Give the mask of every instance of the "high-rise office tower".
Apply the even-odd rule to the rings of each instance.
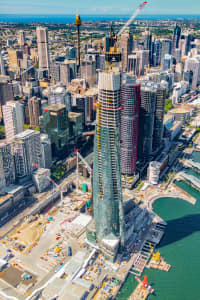
[[[34,96],[28,100],[28,107],[29,113],[30,125],[33,126],[39,126],[39,118],[42,113],[42,110],[41,99]]]
[[[147,29],[142,33],[144,48],[144,50],[150,50],[151,52],[152,44],[152,35],[149,28],[145,28]]]
[[[176,60],[176,64],[180,63],[181,61],[181,49],[177,48],[176,50],[175,48],[174,57]]]
[[[41,168],[50,169],[52,165],[52,155],[51,146],[51,142],[48,136],[49,135],[43,134],[40,135],[41,147]]]
[[[161,61],[162,61],[166,54],[171,54],[172,52],[172,41],[169,39],[162,39],[161,42]]]
[[[97,240],[106,244],[111,243],[117,244],[121,241],[122,246],[124,242],[123,206],[121,182],[120,153],[119,131],[120,113],[121,74],[118,72],[109,71],[107,72],[99,72],[99,77],[98,86],[99,92],[97,108],[97,121],[94,148],[94,160],[93,191],[94,217]]]
[[[140,96],[140,84],[138,84],[133,80],[128,80],[122,84],[121,93],[121,105],[124,109],[121,111],[120,132],[120,150],[121,172],[122,174],[131,175],[136,172],[137,152],[138,135],[139,125]]]
[[[12,152],[14,155],[15,165],[16,171],[16,175],[19,179],[20,178],[31,175],[35,168],[32,163],[35,163],[40,166],[41,160],[41,154],[40,133],[38,132],[30,129],[18,134],[13,138],[12,143]]]
[[[100,54],[99,57],[99,69],[101,70],[105,70],[106,66],[105,58],[105,54]]]
[[[2,119],[2,106],[6,104],[6,102],[13,99],[13,94],[12,83],[9,83],[7,76],[3,77],[3,75],[1,79],[0,77],[0,122]]]
[[[151,66],[152,62],[152,35],[149,28],[145,28],[147,29],[142,33],[143,40],[143,44],[144,50],[149,50],[149,62]]]
[[[96,76],[97,72],[96,71],[96,63],[94,60],[93,62],[87,61],[82,61],[81,64],[81,70],[80,68],[81,74],[81,78],[85,79],[88,85],[91,87],[96,83],[96,78],[97,80]]]
[[[175,63],[174,60],[173,56],[168,54],[166,54],[164,58],[162,60],[162,71],[166,71],[171,69],[173,63]]]
[[[157,39],[153,42],[152,49],[152,62],[153,66],[159,66],[161,63],[161,41]]]
[[[175,49],[179,48],[179,42],[181,35],[181,29],[176,23],[176,27],[174,29],[172,43],[172,55],[175,55]]]
[[[132,54],[128,55],[128,72],[132,72],[133,74],[137,76],[144,75],[147,68],[149,67],[150,63],[150,57],[149,55],[150,51],[148,50],[137,50],[139,51],[134,51]]]
[[[39,60],[39,69],[42,70],[47,70],[49,73],[50,65],[49,53],[48,38],[48,29],[44,27],[37,27],[36,31],[37,35],[38,54]]]
[[[50,67],[50,72],[51,82],[55,84],[59,82],[60,82],[60,62],[55,60],[51,62]]]
[[[189,71],[183,72],[183,80],[189,84],[189,87],[191,87],[193,82],[193,71],[191,70]]]
[[[151,83],[145,83],[141,85],[141,103],[140,105],[139,124],[138,149],[138,159],[144,161],[148,161],[150,158],[152,154],[153,137],[154,127],[155,112],[156,98],[156,93],[157,91],[155,85]]]
[[[75,112],[80,112],[82,115],[83,127],[85,127],[87,120],[87,101],[85,96],[84,95],[76,94],[72,97],[72,111]]]
[[[5,128],[6,139],[9,141],[17,134],[23,131],[24,131],[24,109],[22,104],[17,102],[11,101],[9,102],[7,102],[7,104],[3,106],[3,117]]]
[[[3,58],[1,51],[0,49],[0,75],[6,75],[5,68],[5,66]]]
[[[140,50],[136,52],[137,58],[138,71],[137,75],[144,75],[146,68],[148,68],[148,67],[150,63],[150,51],[148,50]]]
[[[166,96],[166,89],[160,85],[157,85],[156,97],[155,112],[154,124],[153,139],[153,143],[152,147],[153,151],[157,151],[162,145],[163,132],[164,128],[163,124],[164,116],[164,111]]]
[[[179,48],[181,49],[181,53],[182,57],[185,56],[187,56],[189,51],[190,51],[191,45],[190,46],[191,40],[191,35],[187,33],[183,33],[185,34],[181,35],[181,37],[179,41]]]
[[[120,45],[122,56],[122,69],[123,71],[127,71],[128,63],[128,55],[131,54],[133,45],[133,37],[131,33],[129,32],[125,32],[127,33],[122,34],[120,41]]]
[[[11,49],[13,50],[8,50],[9,65],[9,69],[13,70],[12,69],[12,67],[15,72],[17,70],[15,69],[22,67],[23,53],[21,50],[17,50]]]
[[[96,118],[96,105],[98,96],[98,92],[95,90],[90,90],[85,93],[87,105],[87,121],[90,122],[94,121]]]
[[[192,88],[195,89],[200,82],[200,56],[196,56],[194,57],[188,57],[186,61],[185,62],[185,67],[184,72],[192,72]]]
[[[22,46],[24,45],[26,40],[25,36],[25,32],[22,30],[20,30],[18,34],[18,43],[21,47]]]
[[[64,62],[60,64],[60,81],[68,87],[70,84],[72,79],[76,78],[76,61],[74,60],[65,60]]]
[[[134,73],[132,74],[138,76],[139,72],[139,56],[138,58],[137,53],[135,50],[133,53],[128,55],[128,72]]]
[[[47,134],[51,140],[52,152],[53,157],[61,157],[66,156],[69,150],[68,148],[69,134],[69,124],[68,113],[66,109],[66,106],[61,104],[53,104],[51,105],[46,106],[43,110],[43,115],[40,119],[40,123],[41,133]]]
[[[0,143],[0,189],[5,187],[15,182],[15,173],[14,158],[12,154],[11,153],[11,147],[9,143]]]

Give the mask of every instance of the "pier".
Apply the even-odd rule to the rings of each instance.
[[[179,175],[181,177],[187,181],[192,187],[199,191],[200,191],[200,181],[199,179],[192,175],[187,174],[184,172],[180,172]]]
[[[151,255],[149,252],[147,255],[140,253],[138,259],[133,267],[133,268],[128,272],[134,275],[141,276],[141,275],[143,272]]]
[[[168,272],[171,268],[171,265],[166,263],[163,258],[163,257],[160,256],[160,254],[161,253],[157,252],[151,259],[147,266],[147,268],[159,269],[160,270]],[[159,255],[157,254],[158,253],[159,253]]]
[[[172,186],[183,194],[184,195],[177,195],[177,197],[179,197],[184,200],[194,205],[195,205],[197,200],[184,190],[182,189],[174,183],[173,182]],[[178,181],[178,178],[175,179]],[[179,180],[181,180],[180,178]]]
[[[144,300],[148,298],[148,296],[154,292],[154,289],[149,285],[146,287],[144,287],[143,282],[142,282],[137,278],[136,278],[139,282],[138,286],[136,288],[129,298],[129,300]]]
[[[192,168],[192,169],[198,173],[200,173],[200,163],[196,162],[192,160],[186,160],[184,163],[185,166],[188,166]]]

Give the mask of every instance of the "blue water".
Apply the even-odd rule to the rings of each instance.
[[[197,199],[196,205],[192,205],[185,201],[178,198],[159,198],[153,205],[154,211],[165,220],[168,224],[166,229],[166,233],[158,248],[161,254],[172,267],[170,271],[166,272],[158,270],[145,270],[144,274],[148,276],[149,282],[155,290],[155,294],[148,297],[149,300],[200,300],[200,289],[199,285],[200,271],[200,258],[199,254],[200,244],[200,192],[193,188],[184,181],[180,181],[177,185]],[[128,277],[119,294],[116,300],[127,300],[137,285],[134,275],[130,274]],[[200,162],[200,152],[193,152],[192,156],[195,161]],[[198,177],[196,172],[190,169],[188,173]]]
[[[183,200],[176,198],[161,198],[153,204],[154,211],[164,219],[168,223],[165,235],[158,248],[161,254],[172,267],[170,271],[166,272],[158,270],[145,270],[144,274],[148,276],[149,283],[152,285],[155,290],[155,294],[148,297],[149,300],[200,300],[200,289],[199,285],[200,271],[200,258],[199,254],[200,244],[200,201],[198,200],[195,206]],[[137,285],[134,275],[130,274],[120,292],[116,300],[127,300]]]
[[[10,22],[31,23],[37,22],[48,23],[74,23],[74,21],[75,15],[24,15],[4,14],[0,14],[0,22]],[[179,19],[185,19],[187,18],[192,19],[196,18],[200,19],[200,15],[142,15],[137,17],[138,20],[158,20]],[[130,15],[81,15],[82,20],[85,21],[97,21],[126,20],[130,18]]]

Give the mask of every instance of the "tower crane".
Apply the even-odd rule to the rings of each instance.
[[[53,180],[48,176],[46,172],[43,172],[43,175],[47,177],[52,184],[60,191],[61,201],[63,201],[63,191],[61,186],[60,186]],[[38,169],[40,169],[40,168],[36,163],[32,163],[32,165]]]
[[[151,252],[154,260],[158,262],[160,261],[160,252],[156,252],[155,254],[154,249],[152,246],[150,242],[148,242],[148,243],[150,247]]]
[[[123,33],[134,20],[137,16],[142,10],[145,6],[147,3],[147,1],[144,1],[137,9],[133,14],[131,17],[125,24],[118,33],[117,36],[119,36],[123,34]]]
[[[111,67],[112,63],[117,63],[121,61],[121,53],[120,48],[117,43],[119,35],[120,37],[128,27],[142,10],[145,6],[147,3],[147,1],[144,1],[137,9],[133,14],[131,17],[120,30],[116,35],[111,25],[111,30],[109,38],[108,43],[106,46],[105,53],[105,58],[107,66],[107,68]]]
[[[91,176],[91,183],[92,181],[92,177],[93,171],[89,164],[87,162],[75,147],[74,150],[75,154],[76,152],[77,157],[77,161],[76,176],[76,182],[77,180],[76,188],[78,193],[79,181],[78,167],[79,157],[81,161],[85,164],[88,171]],[[91,188],[92,190],[92,185]]]

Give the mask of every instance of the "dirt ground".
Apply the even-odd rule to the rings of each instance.
[[[14,242],[15,241],[19,244],[23,245],[27,247],[33,244],[39,240],[42,233],[44,227],[46,223],[46,219],[41,217],[35,221],[33,221],[30,223],[26,222],[21,225],[14,230],[9,236],[9,239]]]

